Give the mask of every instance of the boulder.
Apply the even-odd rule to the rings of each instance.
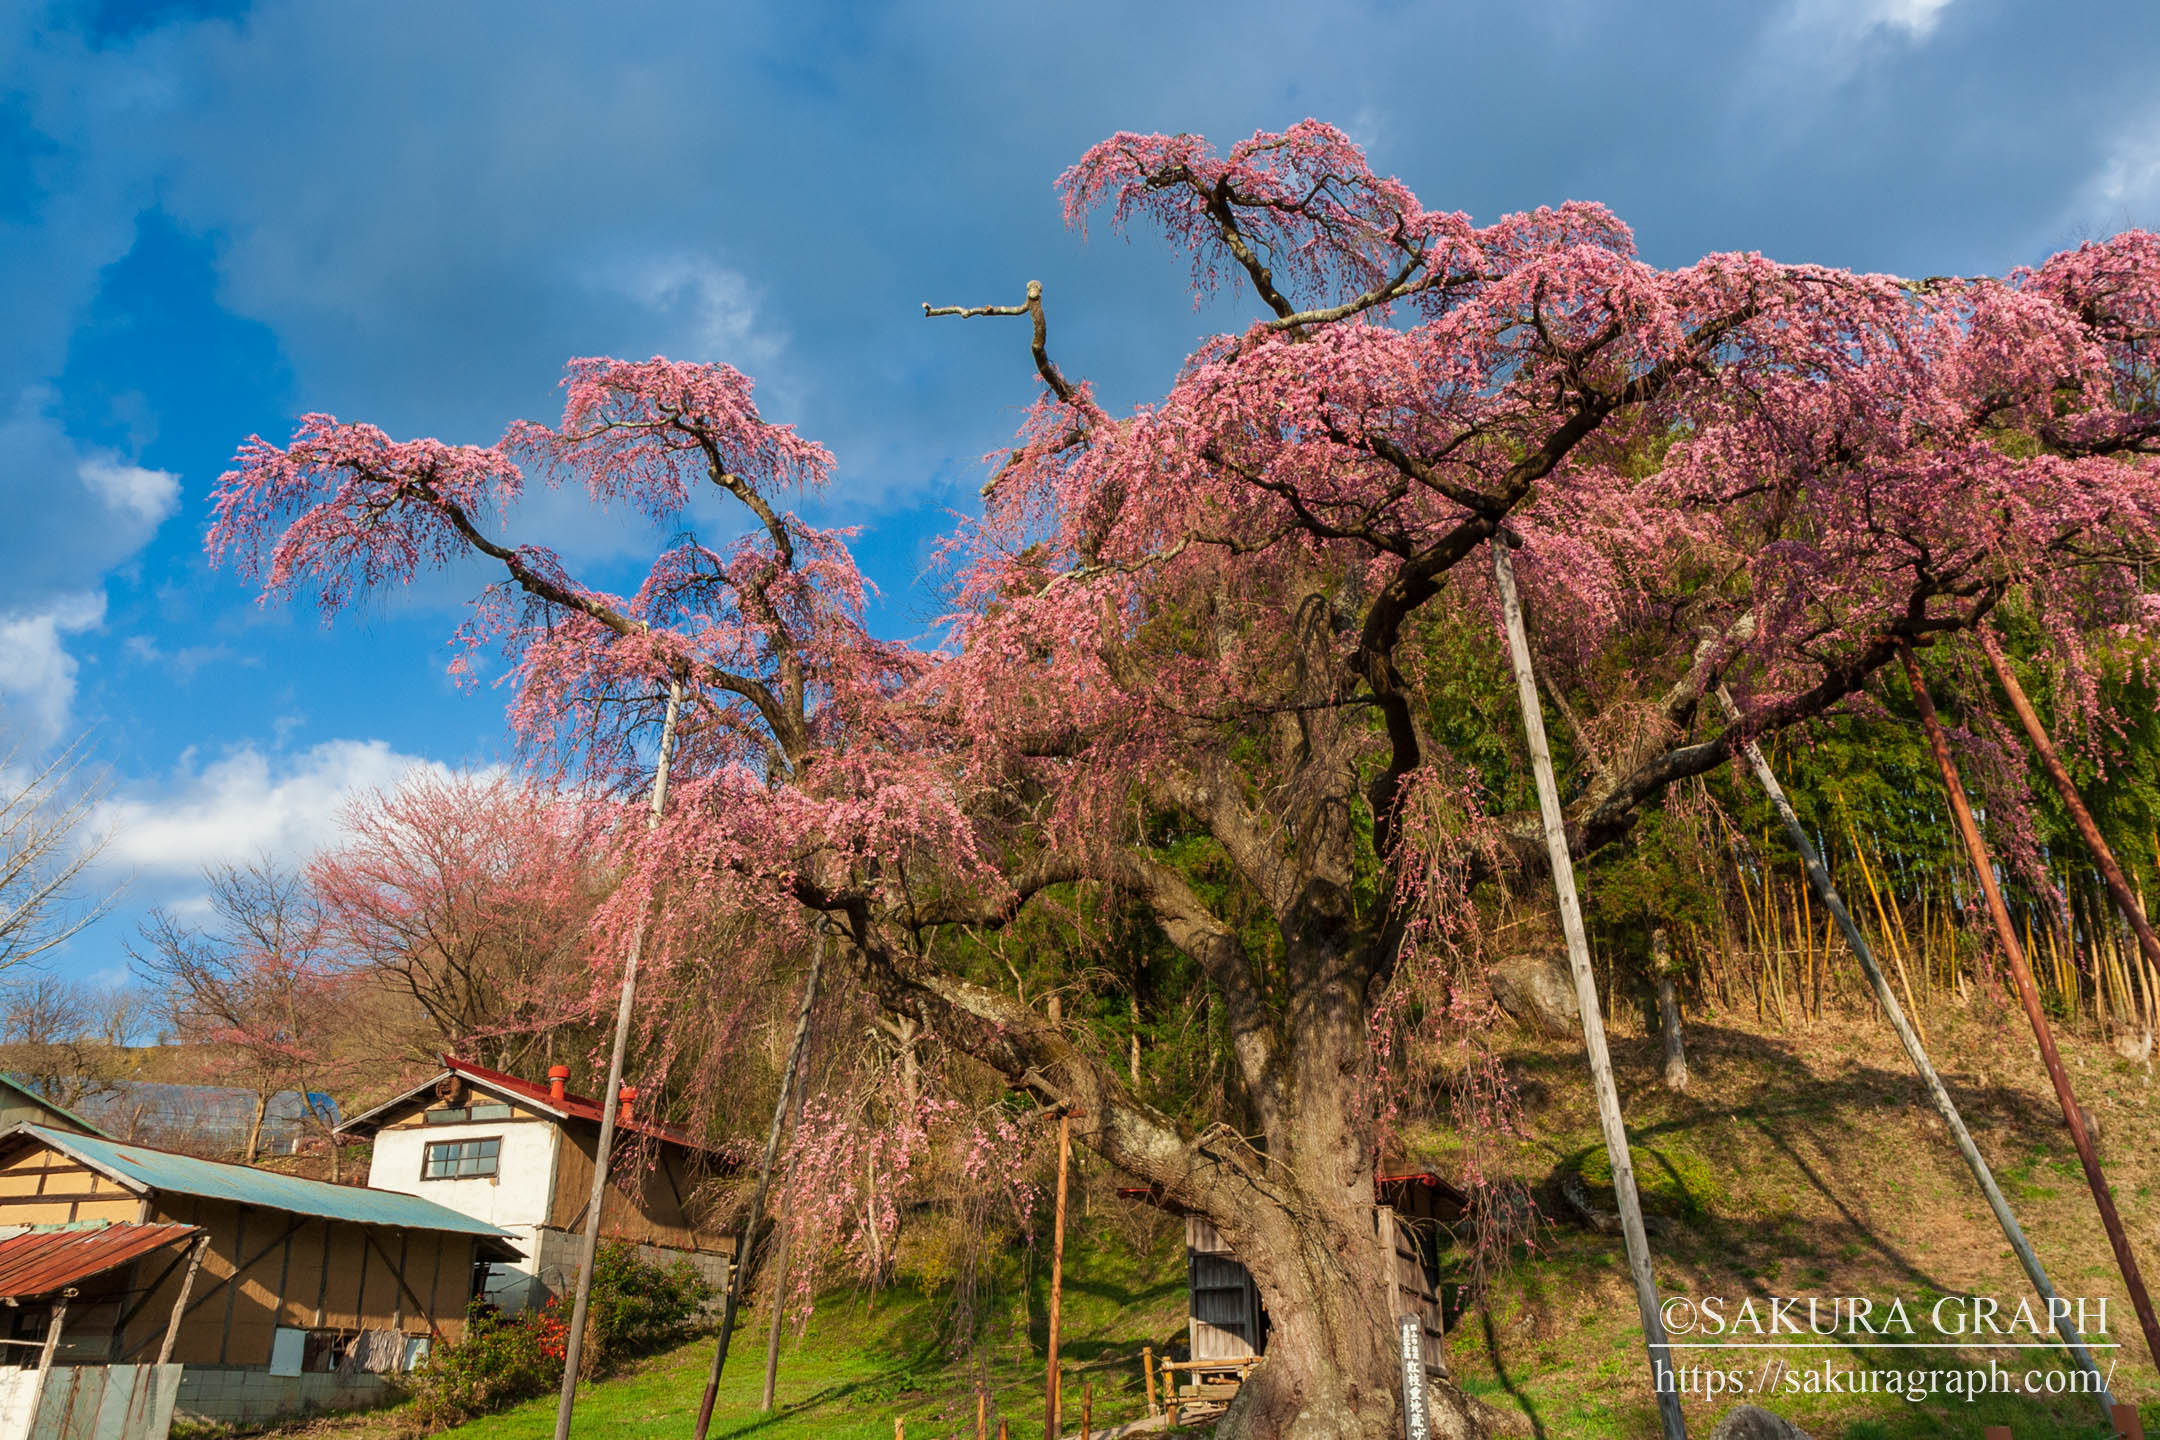
[[[1753,1405],[1740,1405],[1725,1414],[1710,1432],[1708,1440],[1810,1440],[1806,1433],[1792,1422]]]
[[[1580,1034],[1580,1012],[1570,971],[1562,958],[1544,954],[1510,956],[1493,967],[1487,977],[1495,1004],[1528,1030],[1557,1038],[1570,1038]]]

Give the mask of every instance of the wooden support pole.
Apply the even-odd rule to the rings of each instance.
[[[61,1336],[70,1298],[79,1293],[73,1289],[62,1290],[56,1298],[49,1317],[46,1333],[40,1351],[28,1406],[29,1423],[25,1428],[26,1432],[35,1426],[45,1390]]]
[[[1981,649],[2094,860],[2116,906],[2131,927],[2148,961],[2160,967],[2160,942],[2112,852],[1992,634],[1982,628],[1979,634]]]
[[[1067,1211],[1070,1146],[1070,1114],[1061,1105],[1058,1117],[1058,1139],[1051,1282],[1048,1307],[1045,1440],[1057,1440],[1061,1433],[1061,1382],[1060,1365],[1062,1268]],[[1053,994],[1048,1005],[1050,1022],[1055,1026],[1061,1019],[1061,1001]]]
[[[758,1181],[730,1271],[720,1330],[696,1420],[695,1440],[706,1440],[749,1269],[752,1252],[762,1222],[775,1163],[799,1075],[828,939],[822,939],[814,946],[785,1070],[769,1128]]]
[[[1969,1133],[1956,1106],[1930,1060],[1922,1037],[1914,1028],[1777,779],[1752,738],[1742,743],[1741,752],[1770,800],[1801,860],[1815,893],[1832,916],[1858,962],[1869,985],[2035,1291],[2042,1300],[2077,1368],[2089,1374],[2104,1413],[2114,1404],[2100,1370],[2071,1319],[2068,1305],[2060,1303],[2038,1258]],[[1721,684],[1717,693],[1730,722],[1737,724],[1740,717],[1728,690]]]
[[[626,956],[606,1086],[601,1096],[600,1122],[591,1187],[580,1248],[580,1261],[565,1349],[565,1367],[559,1395],[554,1440],[568,1440],[578,1384],[604,1205],[606,1198],[629,1033],[634,1010],[637,976],[647,919],[641,914]],[[651,795],[648,829],[657,828],[664,809],[670,764],[682,695],[680,679],[671,678]]]
[[[1491,542],[1494,571],[1530,754],[1569,961],[1576,988],[1587,1055],[1595,1089],[1600,1126],[1614,1181],[1628,1266],[1633,1280],[1664,1440],[1685,1440],[1686,1433],[1644,1225],[1575,884],[1569,844],[1546,736],[1522,611],[1508,550],[1515,542],[1503,529]]]
[[[179,1293],[172,1307],[164,1334],[154,1363],[161,1366],[168,1363],[175,1347],[182,1319],[188,1308],[188,1300],[209,1242],[209,1235],[207,1231],[196,1237],[192,1245]]]
[[[1083,1399],[1081,1440],[1092,1440],[1092,1381],[1083,1383]]]
[[[1158,1412],[1158,1408],[1152,1347],[1143,1347],[1142,1356],[1143,1373],[1148,1415],[1152,1416]]]
[[[987,1440],[987,1394],[979,1388],[976,1398],[976,1417],[975,1430],[976,1440]]]
[[[2111,1417],[2117,1436],[2122,1440],[2145,1440],[2141,1417],[2136,1406],[2119,1404],[2112,1407]]]
[[[775,1261],[772,1285],[772,1313],[770,1317],[760,1409],[768,1414],[774,1409],[776,1392],[778,1359],[785,1309],[786,1282],[793,1231],[792,1223],[782,1232]],[[794,1128],[799,1134],[807,1088],[797,1083],[795,1087]]]
[[[2026,957],[2018,941],[1994,875],[1992,862],[1968,806],[1945,736],[1909,646],[1901,645],[1899,653],[1930,746],[1944,781],[1954,819],[1975,870],[2001,947],[2007,957],[2019,998],[2035,1036],[2069,1132],[2151,1356],[2160,1364],[2160,1327],[2129,1242],[2048,1023]]]
[[[76,1292],[72,1290],[62,1292],[54,1301],[50,1314],[45,1336],[40,1350],[37,1369],[40,1373],[50,1370],[60,1340],[70,1299]]]

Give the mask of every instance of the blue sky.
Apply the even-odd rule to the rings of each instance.
[[[1032,394],[1022,334],[1013,325],[923,321],[920,302],[1015,302],[1030,277],[1045,281],[1059,361],[1122,405],[1158,392],[1198,335],[1239,323],[1236,308],[1194,312],[1183,262],[1155,244],[1064,231],[1051,183],[1091,142],[1119,129],[1195,131],[1226,140],[1314,115],[1345,127],[1428,204],[1480,218],[1573,198],[1612,205],[1660,264],[1720,249],[1903,273],[1998,271],[2160,214],[2160,7],[1972,0],[1758,0],[1702,4],[1529,0],[1501,4],[979,5],[623,3],[10,3],[0,15],[0,722],[28,754],[85,730],[110,777],[108,883],[129,882],[123,903],[59,959],[72,974],[112,974],[143,906],[189,903],[201,863],[264,851],[294,859],[330,835],[343,798],[423,763],[476,768],[505,760],[502,695],[449,684],[446,641],[479,575],[447,575],[326,627],[312,613],[259,609],[242,581],[202,560],[208,490],[248,433],[285,439],[298,412],[322,409],[399,433],[488,443],[515,417],[554,418],[562,360],[591,353],[728,361],[759,378],[763,407],[834,449],[840,476],[816,518],[861,526],[864,565],[885,591],[880,628],[912,635],[932,608],[919,567]],[[652,535],[550,497],[514,521],[602,582],[632,574]]]

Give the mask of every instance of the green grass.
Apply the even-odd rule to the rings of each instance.
[[[1778,1032],[1729,1015],[1692,1032],[1696,1089],[1675,1097],[1656,1085],[1656,1050],[1646,1037],[1621,1034],[1614,1045],[1639,1174],[1664,1223],[1653,1243],[1659,1285],[1666,1295],[1867,1295],[1930,1304],[1937,1296],[2022,1294],[2022,1277],[1884,1029],[1867,1018]],[[900,1416],[911,1440],[971,1435],[978,1385],[1019,1440],[1041,1435],[1047,1257],[1019,1246],[997,1252],[982,1277],[976,1348],[962,1356],[950,1345],[949,1240],[925,1225],[910,1243],[919,1283],[825,1298],[803,1334],[783,1341],[777,1411],[758,1412],[767,1315],[753,1311],[739,1334],[712,1431],[716,1437],[890,1437]],[[1637,1321],[1617,1238],[1558,1226],[1494,1285],[1489,1312],[1468,1312],[1450,1334],[1446,1357],[1463,1387],[1505,1416],[1506,1433],[1546,1440],[1655,1440]],[[2000,1029],[1944,1007],[1930,1016],[1937,1056],[2033,1240],[2065,1293],[2109,1296],[2123,1355],[2114,1382],[2118,1398],[2145,1403],[2148,1427],[2160,1433],[2153,1380],[2082,1184],[2068,1171],[2045,1079],[2029,1066],[2004,1079]],[[1070,1231],[1064,1325],[1068,1428],[1077,1429],[1080,1385],[1094,1383],[1099,1426],[1143,1413],[1137,1351],[1184,1339],[1184,1265],[1177,1223],[1146,1219],[1109,1195],[1109,1177],[1092,1175]],[[2010,1425],[2017,1440],[2100,1440],[2100,1420],[2089,1397],[1949,1399],[1780,1392],[1744,1397],[1791,1418],[1818,1440],[1976,1440],[1985,1425]],[[1508,1061],[1527,1098],[1524,1130],[1501,1158],[1519,1177],[1540,1186],[1562,1165],[1578,1165],[1594,1191],[1608,1183],[1578,1050],[1521,1040]],[[575,1426],[580,1440],[688,1440],[711,1343],[706,1338],[588,1389]],[[2093,1085],[2110,1174],[2134,1235],[2151,1236],[2160,1176],[2160,1078],[2138,1072],[2117,1096]],[[552,1397],[449,1432],[457,1440],[544,1440],[553,1431]],[[1986,1356],[1859,1350],[1826,1352],[1839,1369],[1986,1367]],[[394,1414],[310,1426],[313,1440],[391,1440]],[[2083,1075],[2114,1074],[2099,1046],[2067,1036],[2064,1050]],[[1687,1403],[1690,1432],[1704,1435],[1735,1398]],[[1438,1130],[1416,1143],[1444,1167],[1454,1139]]]
[[[1014,1440],[1041,1435],[1047,1324],[1047,1260],[1021,1250],[1002,1257],[1001,1274],[984,1279],[978,1346],[972,1356],[957,1357],[950,1342],[950,1299],[901,1283],[868,1297],[844,1292],[826,1297],[799,1333],[792,1325],[782,1333],[775,1411],[759,1411],[770,1312],[747,1311],[738,1327],[716,1406],[711,1436],[785,1440],[814,1436],[845,1440],[889,1440],[900,1417],[915,1440],[972,1432],[978,1385],[990,1394],[992,1433],[999,1418],[1009,1420]],[[1181,1228],[1159,1223],[1123,1235],[1081,1223],[1068,1241],[1061,1333],[1068,1428],[1077,1429],[1084,1385],[1093,1385],[1097,1427],[1135,1419],[1146,1410],[1138,1354],[1148,1344],[1161,1353],[1185,1332]],[[582,1390],[572,1433],[592,1440],[689,1440],[714,1341],[706,1335]],[[550,1395],[444,1433],[456,1440],[544,1440],[552,1435],[557,1401]],[[399,1429],[399,1412],[393,1410],[302,1426],[310,1440],[389,1440]]]

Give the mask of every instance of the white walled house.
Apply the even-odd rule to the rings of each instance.
[[[374,1140],[369,1187],[413,1194],[511,1233],[526,1258],[491,1265],[485,1284],[486,1296],[508,1314],[568,1291],[575,1278],[579,1242],[591,1188],[601,1114],[599,1101],[566,1092],[567,1067],[553,1067],[544,1086],[446,1055],[437,1075],[339,1127],[339,1136]],[[608,1187],[602,1238],[636,1244],[655,1260],[687,1259],[717,1288],[725,1284],[736,1241],[704,1221],[689,1202],[700,1174],[710,1170],[715,1157],[686,1133],[635,1116],[635,1089],[625,1086],[619,1104],[615,1182]]]

